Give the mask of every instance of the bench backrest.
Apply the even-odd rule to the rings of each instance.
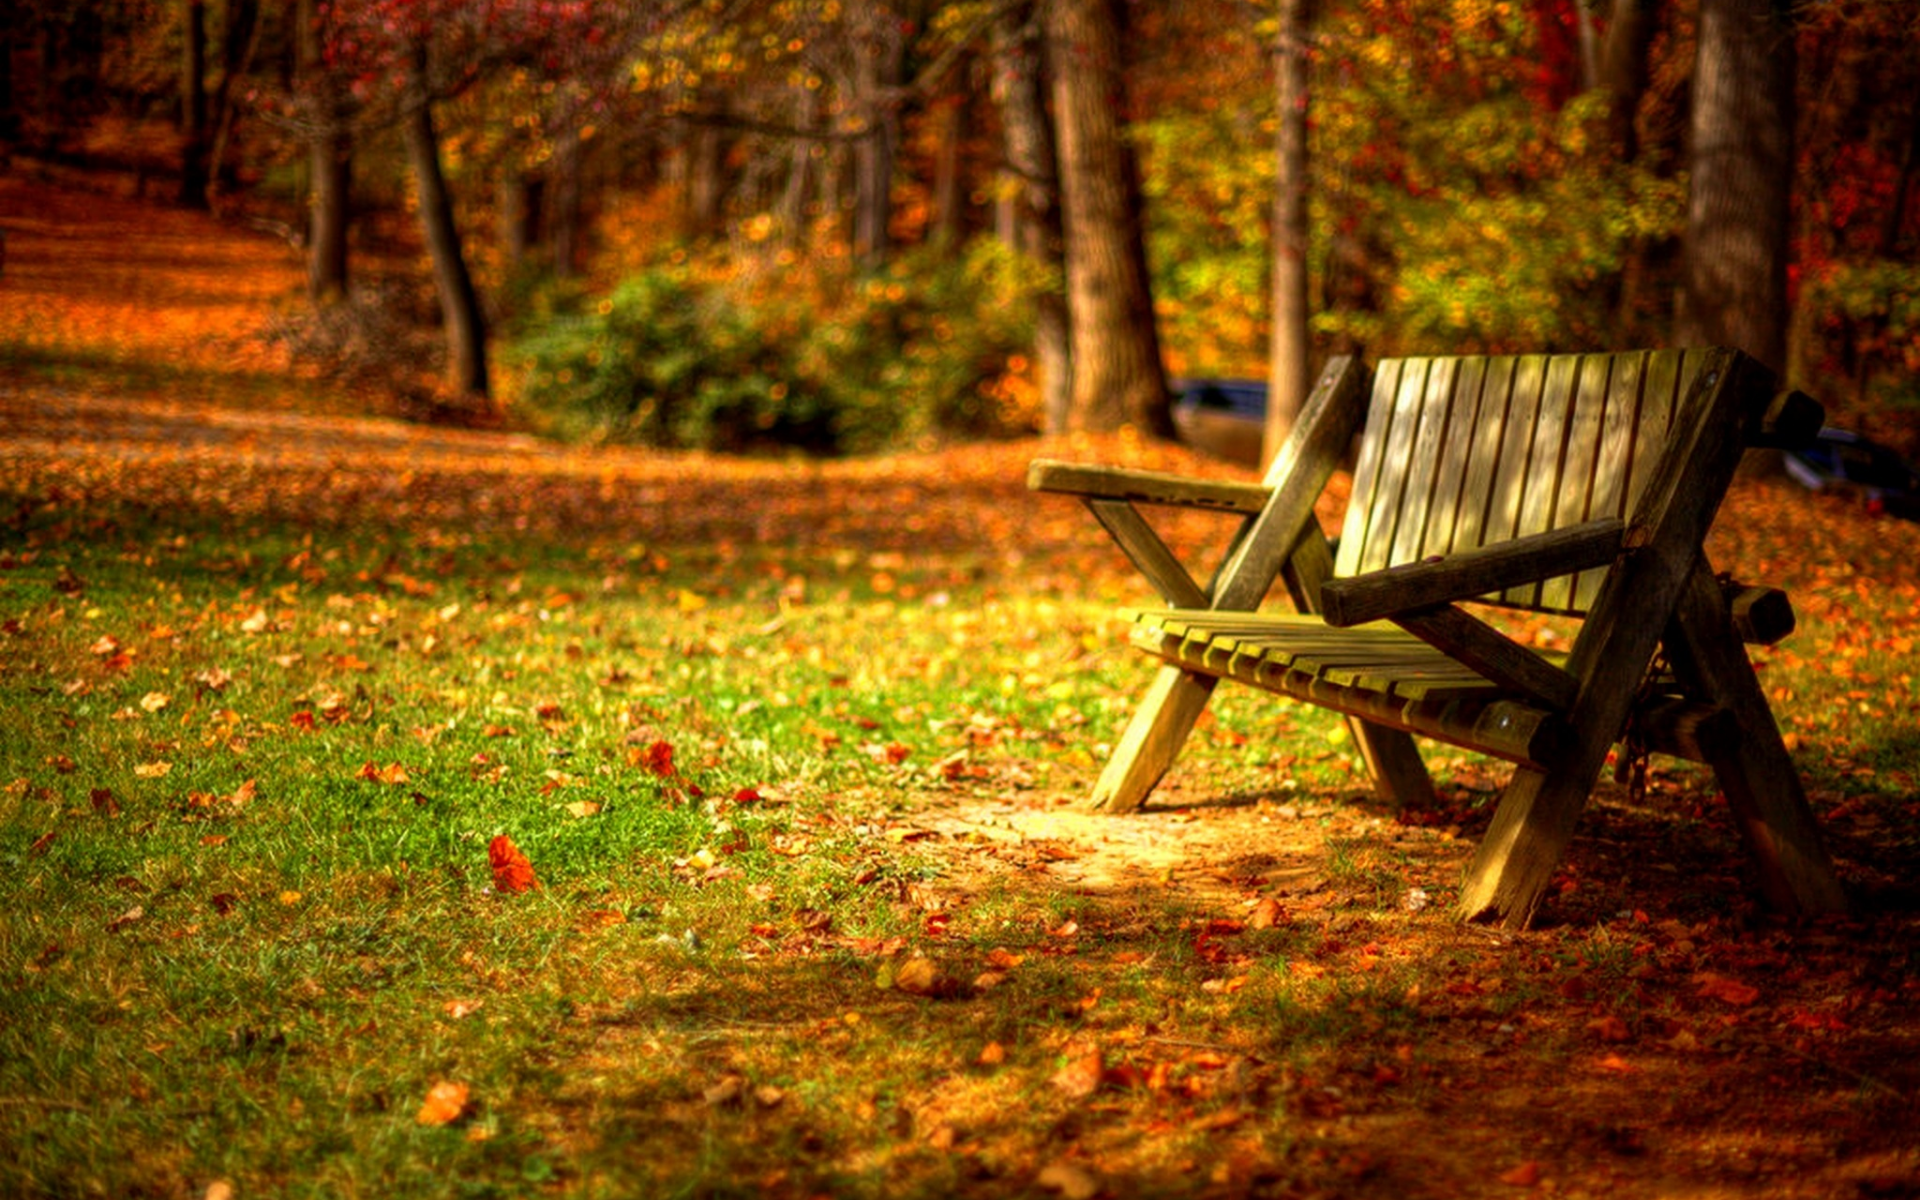
[[[1700,351],[1665,351],[1534,356],[1408,358],[1382,361],[1377,368],[1334,572],[1342,577],[1610,516],[1627,519],[1653,471],[1673,418],[1705,356]],[[1605,575],[1595,569],[1485,599],[1508,607],[1585,615]]]

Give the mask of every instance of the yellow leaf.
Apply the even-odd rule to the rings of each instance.
[[[600,803],[588,800],[583,800],[571,803],[565,806],[565,811],[577,818],[584,818],[595,814],[600,811]]]
[[[140,778],[158,778],[166,776],[172,769],[172,763],[161,761],[151,763],[137,764],[134,768],[135,775]]]
[[[158,692],[149,692],[140,700],[140,707],[148,713],[154,713],[166,707],[170,702],[170,695]]]

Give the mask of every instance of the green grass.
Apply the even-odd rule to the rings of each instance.
[[[926,814],[949,793],[1044,809],[1083,795],[1141,680],[1111,610],[1138,596],[1110,580],[1007,571],[956,548],[917,556],[845,547],[637,543],[610,522],[524,532],[402,515],[387,524],[305,502],[226,526],[214,492],[175,506],[119,480],[4,497],[17,516],[0,547],[0,1180],[4,1195],[196,1195],[223,1178],[245,1196],[1028,1195],[1047,1163],[1093,1162],[1144,1193],[1351,1182],[1351,1121],[1447,1110],[1457,1084],[1532,1037],[1535,1070],[1574,1070],[1603,1016],[1649,1046],[1692,1017],[1685,966],[1654,988],[1642,967],[1705,953],[1619,910],[1643,855],[1583,860],[1568,931],[1504,951],[1443,928],[1460,851],[1437,827],[1483,820],[1498,775],[1472,756],[1434,755],[1443,808],[1400,823],[1369,799],[1347,731],[1324,712],[1225,688],[1181,761],[1188,796],[1250,807],[1317,832],[1324,890],[1270,928],[1240,928],[1245,912],[1143,885],[1092,898],[1021,866],[969,871],[965,844],[923,837]],[[1815,607],[1801,657],[1768,668],[1810,744],[1843,723],[1848,754],[1802,753],[1819,806],[1845,801],[1878,825],[1837,831],[1846,851],[1911,844],[1900,713],[1914,702],[1910,674],[1858,700],[1859,681],[1819,670],[1820,648],[1851,635]],[[1658,775],[1660,813],[1620,837],[1725,860],[1726,823],[1696,773]],[[495,890],[487,846],[504,834],[527,854],[542,886],[518,896]],[[1721,922],[1739,887],[1712,877],[1672,885],[1687,921]],[[467,1086],[467,1111],[445,1126],[415,1120],[437,1082]],[[934,997],[893,986],[921,954],[950,982]],[[1091,1097],[1058,1082],[1092,1047],[1103,1068]]]
[[[579,1102],[701,1105],[711,1058],[794,1098],[788,1109],[845,1101],[847,1070],[879,1117],[829,1122],[804,1136],[849,1147],[907,1094],[900,1036],[947,1044],[953,1032],[909,1028],[921,1003],[875,985],[879,962],[815,937],[817,953],[779,953],[829,927],[836,940],[922,940],[923,914],[899,897],[934,870],[884,832],[910,813],[912,797],[956,786],[1050,787],[1055,772],[1085,776],[1085,714],[1109,722],[1112,681],[1100,669],[1040,680],[1059,639],[1087,639],[1086,613],[989,595],[937,567],[645,553],[508,538],[448,547],[367,529],[332,535],[236,534],[138,513],[94,520],[83,540],[33,530],[7,551],[0,600],[0,1189],[10,1194],[163,1194],[226,1177],[287,1194],[512,1194],[595,1172],[701,1192],[742,1165],[731,1156],[703,1167],[698,1146],[662,1146],[650,1166],[561,1152],[545,1111],[580,1083],[558,1067],[600,1025],[673,1040],[619,1075],[626,1102],[594,1094]],[[488,872],[489,841],[506,834],[530,857],[543,887],[526,895],[498,894]],[[413,1116],[439,1078],[467,1082],[475,1113],[452,1128],[421,1127]],[[1019,1049],[1034,1023],[1016,1012],[984,1017],[981,1045],[997,1036]],[[999,646],[1000,625],[1059,622],[1051,645]],[[824,1075],[818,1023],[843,1045]]]

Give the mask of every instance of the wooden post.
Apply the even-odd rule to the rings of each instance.
[[[1667,638],[1667,656],[1683,684],[1733,713],[1740,735],[1725,745],[1708,744],[1705,748],[1757,868],[1762,891],[1776,909],[1791,914],[1843,913],[1848,905],[1795,769],[1750,662],[1731,624],[1726,597],[1703,560],[1697,565],[1681,599]]]

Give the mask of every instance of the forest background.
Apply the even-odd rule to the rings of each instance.
[[[1548,349],[1729,337],[1784,364],[1842,420],[1897,441],[1914,402],[1912,5],[1375,2],[979,5],[0,0],[0,873],[0,1194],[28,1196],[1628,1196],[1883,1197],[1920,1195],[1920,916],[1915,661],[1920,525],[1762,478],[1737,485],[1707,547],[1715,565],[1788,590],[1801,628],[1756,660],[1856,914],[1790,926],[1758,907],[1710,778],[1659,762],[1644,792],[1603,779],[1538,929],[1494,931],[1445,916],[1501,780],[1483,759],[1440,751],[1432,808],[1381,806],[1339,720],[1245,688],[1216,699],[1150,814],[1118,820],[1079,807],[1143,680],[1115,612],[1144,588],[1076,507],[1029,496],[1022,469],[1040,451],[1170,470],[1236,470],[1102,424],[1156,428],[1169,376],[1266,374],[1340,350]],[[1758,175],[1704,189],[1709,146]],[[1192,513],[1173,544],[1217,551],[1222,530]],[[1710,310],[1705,265],[1742,268]],[[525,430],[641,446],[553,446]],[[1065,424],[1064,439],[973,440]]]
[[[1270,377],[1281,421],[1326,354],[1607,348],[1730,341],[1785,369],[1851,423],[1884,429],[1920,396],[1920,218],[1911,197],[1920,121],[1919,12],[1889,0],[1180,0],[1176,3],[708,0],[619,5],[570,0],[5,0],[0,12],[0,145],[44,163],[119,167],[148,189],[278,230],[305,249],[313,306],[282,322],[295,350],[410,415],[517,423],[550,433],[703,448],[859,451],[944,437],[1126,425],[1165,434],[1170,376]]]

